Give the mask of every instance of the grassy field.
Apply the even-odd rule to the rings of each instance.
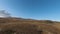
[[[0,34],[60,34],[60,23],[55,21],[47,20],[38,20],[28,19],[16,18],[0,18]]]

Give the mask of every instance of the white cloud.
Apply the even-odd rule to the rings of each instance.
[[[0,10],[0,17],[2,18],[11,17],[10,14],[5,12],[4,10]]]

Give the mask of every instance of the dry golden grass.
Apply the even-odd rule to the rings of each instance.
[[[0,34],[60,34],[60,26],[59,28],[60,24],[60,23],[54,22],[55,21],[45,20],[35,20],[29,19],[31,20],[27,19],[15,18],[0,18]]]

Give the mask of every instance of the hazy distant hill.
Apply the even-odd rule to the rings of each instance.
[[[18,18],[15,17],[11,18],[0,18],[0,34],[60,34],[60,26],[59,28],[60,24],[59,26],[60,23],[55,21],[47,20],[38,20],[30,19]],[[57,26],[58,26],[58,27],[57,28]]]

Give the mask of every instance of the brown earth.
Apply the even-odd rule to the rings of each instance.
[[[55,21],[47,20],[39,20],[29,19],[17,18],[0,18],[0,34],[60,34],[60,23]]]

